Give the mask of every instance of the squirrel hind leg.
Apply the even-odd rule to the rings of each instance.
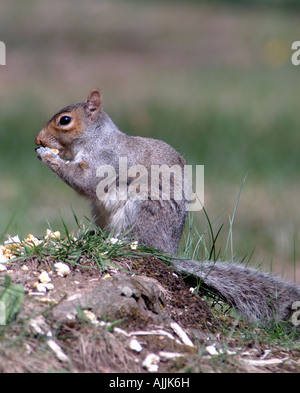
[[[162,251],[168,254],[175,255],[177,254],[179,244],[186,216],[186,212],[183,203],[179,203],[159,200],[146,200],[141,204],[135,218],[135,222],[133,230],[140,243],[145,245]]]

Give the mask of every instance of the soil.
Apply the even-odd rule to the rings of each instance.
[[[72,266],[70,274],[64,277],[59,276],[52,267],[56,261],[49,257],[41,261],[36,257],[28,258],[25,263],[27,270],[16,262],[7,273],[14,283],[22,284],[27,292],[16,322],[7,328],[5,340],[0,343],[0,372],[32,372],[53,371],[119,373],[166,372],[170,373],[186,371],[201,372],[258,372],[300,371],[299,352],[293,351],[286,352],[278,348],[275,361],[274,349],[270,350],[266,343],[257,344],[254,339],[241,341],[233,336],[229,339],[227,333],[240,325],[245,329],[247,325],[223,313],[217,312],[203,294],[199,296],[193,290],[191,286],[163,262],[152,256],[114,261],[119,268],[109,264],[104,272],[81,260],[81,266]],[[34,288],[41,271],[47,271],[54,288],[45,293],[40,293]],[[145,360],[150,353],[160,356],[158,362],[146,365]],[[174,322],[182,328],[181,333],[174,330]],[[227,346],[227,350],[222,350],[224,342]],[[138,342],[138,348],[131,347]],[[50,346],[54,343],[58,348]],[[185,341],[186,335],[190,342]]]

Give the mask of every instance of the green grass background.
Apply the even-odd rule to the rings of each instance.
[[[67,0],[12,2],[5,0],[0,4],[0,40],[6,43],[7,65],[0,68],[0,233],[43,235],[49,224],[56,230],[63,228],[61,215],[70,229],[76,228],[71,206],[80,219],[89,215],[89,204],[78,196],[36,159],[34,138],[47,120],[64,105],[84,100],[90,88],[99,87],[103,92],[105,109],[121,129],[131,134],[163,139],[179,150],[189,163],[205,165],[205,206],[216,232],[223,223],[219,244],[222,248],[228,232],[228,217],[232,214],[243,179],[248,173],[233,227],[234,250],[238,258],[255,250],[253,260],[259,262],[268,259],[274,269],[293,278],[298,267],[299,229],[299,215],[300,119],[299,114],[300,68],[291,64],[291,43],[300,39],[299,24],[300,9],[295,2],[288,2],[286,7],[279,2],[176,1],[90,0],[83,2]],[[199,212],[194,220],[200,232],[206,228],[205,216]]]

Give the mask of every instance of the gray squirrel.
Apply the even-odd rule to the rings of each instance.
[[[182,172],[186,161],[173,148],[163,141],[143,137],[127,135],[119,130],[102,107],[102,97],[99,89],[93,89],[89,93],[86,101],[68,106],[62,109],[49,120],[35,139],[38,158],[79,194],[87,198],[91,203],[92,214],[96,225],[107,232],[115,231],[116,236],[131,229],[130,235],[142,244],[176,256],[186,217],[191,196],[188,180],[183,184],[181,177],[174,174],[170,178],[170,186],[166,193],[163,189],[162,175],[156,179],[156,188],[151,186],[155,176],[146,177],[152,168],[171,167]],[[293,303],[300,300],[300,286],[252,268],[247,268],[238,263],[187,260],[176,258],[170,262],[179,273],[189,274],[202,281],[204,285],[218,295],[249,321],[266,325],[275,321],[288,320],[293,312]],[[186,184],[186,193],[182,192]],[[120,166],[121,158],[124,165]]]

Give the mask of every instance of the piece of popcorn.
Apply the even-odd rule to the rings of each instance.
[[[35,282],[33,286],[34,286],[35,290],[36,288],[38,292],[44,292],[44,293],[48,291],[49,290],[53,289],[54,287],[52,283],[45,283]]]
[[[59,239],[60,237],[60,233],[59,231],[53,232],[49,229],[46,230],[46,234],[45,238],[46,240],[55,239]]]
[[[12,250],[8,249],[7,249],[5,254],[8,259],[10,259],[14,258],[14,256]]]
[[[24,265],[20,268],[24,271],[28,271],[29,269],[27,265]]]
[[[15,250],[19,250],[20,249],[21,241],[18,235],[14,236],[12,236],[8,235],[8,240],[4,242],[5,248],[11,250],[11,251]]]
[[[54,299],[52,299],[48,297],[43,297],[36,299],[40,302],[50,304],[58,304],[58,302]]]
[[[47,290],[47,289],[44,284],[37,282],[35,282],[33,286],[38,292],[46,292]]]
[[[44,271],[39,275],[39,279],[40,283],[44,283],[42,284],[48,283],[52,280],[51,279],[49,275],[46,271]]]
[[[148,354],[142,363],[142,366],[150,372],[157,372],[159,367],[158,362],[159,364],[160,358],[157,354],[151,353],[149,354]]]
[[[1,246],[0,247],[0,263],[7,262],[8,260],[8,259],[5,255],[4,253],[5,247]]]
[[[55,148],[51,149],[51,150],[56,156],[59,152],[59,150]]]
[[[83,312],[86,317],[91,323],[95,325],[99,324],[99,320],[98,322],[96,315],[92,312],[88,310],[83,310]]]
[[[36,246],[37,246],[43,242],[44,241],[40,240],[31,234],[28,234],[27,238],[25,240],[26,243],[32,243]]]
[[[54,266],[58,275],[62,277],[64,277],[68,275],[71,271],[68,265],[64,263],[60,262],[56,263],[55,262]]]
[[[16,243],[21,243],[21,241],[18,235],[14,236],[12,236],[8,235],[8,240],[3,243],[6,245],[13,243],[13,244]]]
[[[14,258],[14,256],[11,249],[9,248],[10,246],[3,247],[2,245],[2,256],[0,258],[1,262],[6,262],[10,259]]]
[[[129,343],[129,347],[134,351],[138,352],[138,353],[142,351],[143,348],[142,347],[140,343],[137,339],[133,338],[132,338]]]
[[[136,250],[138,246],[138,241],[135,241],[131,243],[130,247],[132,250]]]

